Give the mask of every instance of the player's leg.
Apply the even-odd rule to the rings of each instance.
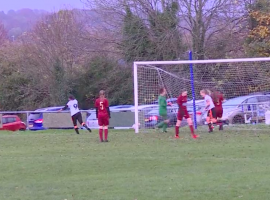
[[[99,132],[100,142],[101,142],[105,141],[103,139],[103,123],[104,125],[103,121],[103,117],[101,116],[99,116],[98,119],[99,128]]]
[[[108,142],[108,126],[104,126],[104,140],[105,138],[104,142]]]
[[[213,108],[211,110],[212,115],[211,120],[212,125],[215,124],[217,124],[217,119],[216,110],[217,109]]]
[[[177,116],[177,120],[175,128],[175,138],[179,138],[179,130],[181,123],[181,122],[183,118],[183,116],[180,110],[179,109]]]
[[[211,110],[211,122],[213,123],[217,123],[217,119],[216,110],[217,109],[213,108]]]
[[[106,117],[106,119],[104,119],[104,130],[105,138],[105,142],[108,142],[108,131],[109,121],[109,117]]]
[[[219,130],[223,130],[223,120],[222,122],[223,109],[221,108],[217,108],[216,110],[217,124],[219,126]]]
[[[163,129],[163,133],[167,133],[167,128],[170,121],[169,120],[167,116],[162,117],[166,120],[164,120]]]
[[[91,132],[91,129],[83,122],[82,118],[82,114],[80,112],[78,115],[78,120],[80,124],[90,132]]]
[[[208,126],[211,126],[211,130],[209,127],[209,132],[213,132],[214,126],[212,125],[217,123],[216,109],[214,108],[213,108],[209,111],[210,115],[209,113],[210,121],[210,125],[208,122]]]
[[[101,142],[105,141],[103,139],[103,126],[99,126],[99,134],[100,142]]]
[[[158,123],[156,127],[159,129],[163,127],[164,124],[163,117],[162,120],[160,123]]]
[[[187,110],[185,110],[184,115],[183,117],[187,120],[188,126],[189,126],[192,137],[195,139],[197,138],[197,136],[194,132],[194,129],[192,120]]]
[[[179,120],[180,118],[180,116],[177,120],[175,128],[175,138],[179,138],[179,129],[181,124],[181,120]]]
[[[79,134],[79,132],[77,124],[77,114],[76,114],[72,116],[72,120],[74,127],[75,132],[78,134]]]
[[[165,124],[165,120],[167,120],[163,117],[165,116],[160,116],[161,118],[161,122],[156,125],[158,126],[156,126],[158,129],[163,128],[164,124]]]
[[[223,130],[223,122],[218,118],[219,131]]]
[[[212,113],[210,109],[207,114],[206,122],[207,122],[209,129],[209,133],[212,132],[213,132],[213,127],[212,126],[211,119]]]
[[[189,118],[187,118],[187,120],[191,133],[191,134],[194,139],[198,138],[199,137],[195,134],[192,120],[189,116]]]

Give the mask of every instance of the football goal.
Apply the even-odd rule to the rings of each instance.
[[[200,98],[200,90],[204,89],[208,89],[209,91],[218,90],[223,93],[225,98],[223,118],[229,121],[230,124],[243,123],[261,122],[264,115],[259,113],[263,101],[264,104],[270,103],[270,58],[245,58],[243,59],[198,60],[170,61],[146,61],[134,62],[134,91],[135,113],[135,130],[137,134],[142,129],[154,128],[158,120],[158,112],[157,101],[159,93],[159,89],[163,87],[167,90],[168,114],[176,116],[177,110],[177,105],[176,100],[183,88],[187,89],[188,93],[188,109],[192,116],[195,127],[203,124],[203,110],[199,111],[203,106],[202,96]],[[171,115],[170,119],[175,118]],[[201,114],[200,119],[197,119]]]

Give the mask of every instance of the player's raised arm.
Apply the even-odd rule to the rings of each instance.
[[[66,105],[61,109],[57,111],[60,112],[67,109],[68,108],[68,104]]]

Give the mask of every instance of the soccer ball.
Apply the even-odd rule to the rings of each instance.
[[[135,124],[131,127],[135,130],[136,125]],[[140,129],[140,123],[138,124],[139,126]]]

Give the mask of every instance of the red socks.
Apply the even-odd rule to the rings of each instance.
[[[103,129],[99,129],[99,134],[100,140],[102,143],[103,139]],[[108,138],[108,129],[104,129],[105,142]]]
[[[179,126],[175,126],[175,134],[178,138],[179,134]],[[194,132],[194,130],[193,125],[188,126],[190,127],[191,134],[192,136],[196,136]]]
[[[102,143],[103,139],[103,129],[99,129],[99,134],[100,140]]]
[[[179,136],[179,126],[175,126],[175,135],[178,136]]]
[[[106,129],[104,130],[105,134],[105,140],[109,139],[108,138],[108,129]]]
[[[194,130],[193,125],[188,126],[190,127],[190,129],[192,136],[196,135],[194,134]]]

